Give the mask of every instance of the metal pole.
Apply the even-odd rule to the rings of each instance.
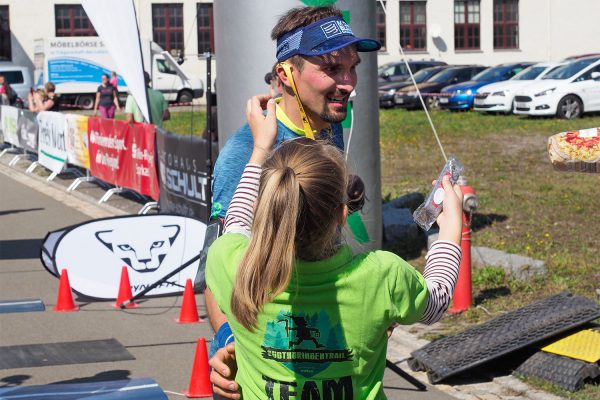
[[[206,102],[207,106],[206,121],[207,131],[208,135],[206,139],[207,141],[207,155],[206,164],[208,187],[211,188],[212,186],[213,161],[212,160],[213,131],[212,110],[212,84],[211,62],[212,58],[210,50],[206,55]],[[211,216],[212,200],[211,196],[207,196],[207,208],[206,223],[209,223]]]

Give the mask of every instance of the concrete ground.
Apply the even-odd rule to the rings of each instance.
[[[114,310],[108,302],[87,303],[76,299],[81,308],[80,312],[58,313],[51,311],[56,301],[58,280],[46,271],[39,260],[39,245],[47,232],[89,219],[134,212],[141,206],[138,202],[116,197],[110,200],[109,205],[97,206],[96,201],[104,192],[91,183],[75,194],[66,193],[65,188],[72,180],[62,179],[49,184],[38,176],[30,176],[23,173],[23,162],[14,169],[6,165],[10,157],[6,156],[0,162],[0,300],[11,300],[40,298],[46,305],[46,312],[0,314],[0,346],[46,343],[115,338],[134,356],[136,360],[0,370],[0,386],[36,385],[62,382],[111,380],[149,377],[155,379],[171,399],[181,398],[180,393],[188,387],[196,342],[199,337],[211,338],[212,333],[208,323],[182,325],[175,323],[181,302],[181,297],[170,297],[143,301],[137,309],[124,311]],[[386,393],[390,399],[448,400],[453,398],[428,385],[426,391],[420,391],[408,382],[387,369],[384,381]],[[197,298],[199,314],[205,314],[203,298],[199,294]]]

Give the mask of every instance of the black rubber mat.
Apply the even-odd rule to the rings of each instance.
[[[586,381],[594,379],[600,375],[600,368],[597,363],[590,363],[541,351],[540,350],[518,367],[515,372],[527,377],[534,377],[548,381],[566,390],[574,392],[581,389],[584,385]]]
[[[6,369],[36,367],[54,365],[59,365],[89,363],[113,361],[131,360],[136,359],[115,339],[84,341],[40,344],[5,346],[0,347],[0,369]]]
[[[452,336],[447,337],[430,343],[412,353],[408,365],[414,370],[422,370],[427,371],[430,382],[435,383],[454,375],[508,354],[524,347],[554,336],[600,317],[600,306],[588,299],[568,293],[561,293],[523,307]]]

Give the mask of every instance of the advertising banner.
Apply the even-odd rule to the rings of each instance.
[[[18,123],[19,111],[16,107],[8,106],[3,105],[0,117],[0,121],[2,126],[2,130],[4,138],[4,141],[9,143],[15,146],[19,146],[19,136],[17,130]]]
[[[88,117],[83,115],[69,114],[65,115],[66,146],[68,158],[68,162],[72,164],[86,169],[90,169],[88,142]]]
[[[38,145],[38,160],[43,166],[56,173],[60,173],[66,163],[67,155],[64,132],[65,130],[65,115],[58,112],[43,111],[38,113],[37,120],[39,128]]]
[[[208,173],[206,164],[208,145],[206,140],[200,137],[184,136],[173,134],[161,128],[157,128],[157,145],[160,179],[160,208],[161,212],[186,216],[192,216],[205,221],[208,215],[208,203],[211,197],[210,185],[208,183]]]
[[[18,121],[18,128],[20,147],[28,152],[37,153],[38,149],[38,131],[37,114],[33,112],[21,109]]]
[[[159,187],[155,159],[155,151],[154,147],[155,131],[154,125],[137,123],[130,125],[124,121],[95,118],[88,118],[88,131],[90,170],[92,175],[112,184],[131,189],[157,200],[159,196]]]
[[[182,292],[186,279],[191,279],[198,284],[204,283],[204,267],[208,246],[216,239],[218,232],[216,225],[207,226],[198,220],[172,215],[138,215],[94,220],[48,233],[42,245],[41,260],[46,269],[53,275],[59,277],[61,267],[68,266],[69,279],[72,289],[81,295],[98,299],[115,299],[119,289],[121,269],[126,265],[133,295],[141,291],[200,254],[204,253],[199,259],[150,292],[149,295],[162,295]]]

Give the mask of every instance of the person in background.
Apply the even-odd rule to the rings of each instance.
[[[267,73],[264,78],[265,82],[269,87],[269,92],[272,98],[277,98],[282,96],[282,90],[281,82],[278,77],[277,72],[277,67],[278,63],[275,63],[272,69],[272,71]]]
[[[154,89],[150,88],[150,77],[148,73],[144,71],[145,84],[146,84],[149,101],[151,117],[152,120],[150,122],[159,127],[163,128],[163,121],[170,119],[170,113],[168,109],[168,105],[162,93]],[[127,98],[125,107],[126,121],[131,124],[135,122],[144,122],[143,116],[133,96],[130,94]]]
[[[0,105],[14,105],[17,100],[18,96],[17,95],[3,75],[0,75]]]
[[[96,115],[99,107],[101,117],[107,119],[113,119],[115,114],[115,107],[118,112],[121,112],[121,108],[118,99],[118,93],[116,87],[109,82],[109,76],[106,74],[102,74],[102,83],[98,87],[94,107],[94,115]]]
[[[111,85],[114,86],[115,89],[118,93],[118,80],[117,73],[114,71],[112,71],[111,74],[112,76],[110,80]]]
[[[55,93],[55,85],[51,82],[47,82],[45,85],[45,93],[40,91],[34,92],[32,87],[28,96],[29,110],[34,112],[47,111],[59,111],[60,105],[60,96]]]

